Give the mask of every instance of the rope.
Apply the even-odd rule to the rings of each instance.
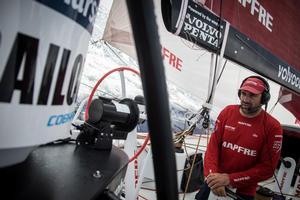
[[[187,192],[188,187],[190,180],[193,168],[194,168],[194,166],[197,154],[199,145],[200,144],[201,136],[200,134],[197,144],[197,145],[194,156],[192,163],[190,172],[188,178],[187,182],[183,196],[183,200],[185,199],[185,195]]]

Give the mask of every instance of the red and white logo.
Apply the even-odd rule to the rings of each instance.
[[[282,146],[282,135],[277,135],[273,136],[276,137],[274,138],[278,140],[275,140],[273,144],[273,148],[277,153],[281,150]]]

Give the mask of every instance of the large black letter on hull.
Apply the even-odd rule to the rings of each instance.
[[[74,63],[73,67],[69,84],[69,86],[67,94],[67,101],[68,105],[71,105],[76,97],[76,93],[77,94],[80,82],[79,78],[80,76],[81,69],[83,61],[83,58],[81,54],[79,54],[76,58],[74,62]],[[76,71],[77,73],[76,79],[75,80]],[[73,88],[74,82],[75,82],[74,90]],[[73,89],[73,93],[72,90],[72,88]]]
[[[53,73],[55,68],[56,63],[59,50],[59,48],[57,45],[51,44],[49,49],[47,58],[45,66],[44,72],[40,89],[39,96],[37,104],[42,105],[47,105],[48,99],[49,94],[52,81],[53,77]]]
[[[65,77],[67,67],[71,51],[67,49],[64,49],[61,61],[59,72],[56,83],[55,92],[53,98],[52,105],[61,105],[63,104],[64,96],[65,95],[61,95],[61,93]]]
[[[12,97],[15,89],[19,89],[21,92],[21,96],[20,103],[25,104],[32,104],[33,99],[34,83],[36,67],[37,50],[38,48],[39,40],[35,38],[19,33],[18,33],[15,40],[11,51],[3,74],[0,83],[0,102],[7,102],[7,103],[11,102]],[[17,79],[22,63],[24,63],[24,71],[23,75],[22,80],[17,80]]]

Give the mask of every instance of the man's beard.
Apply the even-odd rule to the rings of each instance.
[[[252,106],[248,104],[242,103],[241,103],[240,107],[243,113],[246,114],[251,115],[255,114],[261,109],[261,105],[257,106]],[[246,106],[247,105],[249,106]]]

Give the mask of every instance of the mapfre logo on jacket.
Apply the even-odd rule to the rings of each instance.
[[[226,148],[230,149],[239,153],[249,156],[255,157],[257,155],[257,151],[255,150],[250,149],[240,146],[236,144],[233,144],[229,142],[224,141],[222,144],[223,147]]]

